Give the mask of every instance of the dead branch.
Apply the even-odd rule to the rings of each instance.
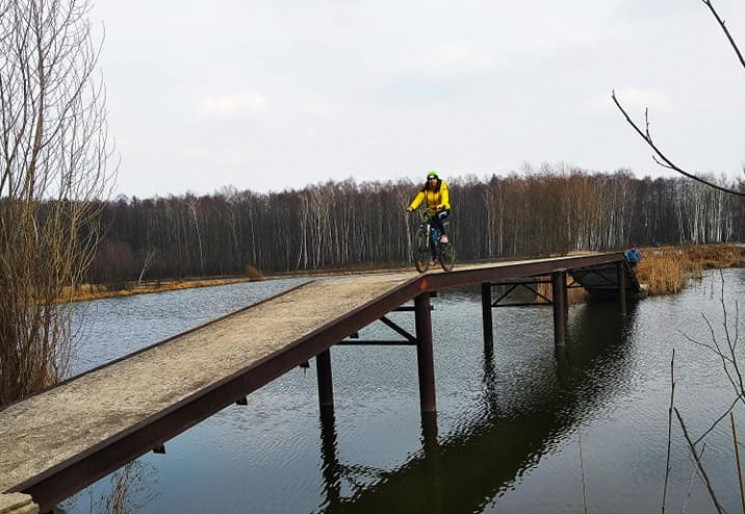
[[[685,176],[722,192],[739,196],[745,197],[745,193],[724,187],[709,181],[693,173],[687,171],[678,166],[659,149],[652,138],[649,128],[648,112],[645,111],[645,119],[646,129],[643,131],[632,119],[622,106],[617,97],[615,91],[613,91],[611,97],[617,107],[634,130],[654,152],[653,159],[660,166],[677,172]]]
[[[652,138],[649,129],[648,111],[645,111],[645,123],[646,127],[643,132],[631,118],[617,99],[615,91],[612,91],[612,99],[627,121],[639,135],[654,152],[653,159],[660,166],[674,171],[703,184],[725,193],[745,197],[745,193],[718,185],[701,177],[694,173],[685,170],[676,164],[669,158],[657,147]],[[701,0],[711,13],[717,22],[735,53],[741,66],[745,69],[745,59],[742,54],[737,43],[732,36],[723,20],[714,6],[712,0]]]
[[[703,465],[700,455],[688,432],[682,416],[677,408],[673,408],[683,432],[685,439],[688,444],[690,452],[696,464],[698,471],[704,482],[717,511],[717,512],[722,513],[726,512],[725,510],[719,502],[716,493]]]
[[[673,349],[670,366],[671,387],[670,400],[670,405],[668,411],[668,423],[667,444],[666,467],[663,491],[662,506],[661,512],[664,514],[666,506],[667,491],[668,487],[671,468],[671,453],[672,431],[672,417],[674,405],[675,379],[674,374],[675,352],[674,347]]]
[[[735,53],[742,67],[745,68],[745,59],[742,54],[737,44],[731,34],[727,28],[724,20],[720,16],[714,6],[711,0],[702,0],[709,10],[714,17],[721,28]]]

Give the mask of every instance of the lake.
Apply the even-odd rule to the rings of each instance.
[[[121,482],[127,485],[123,501],[130,512],[231,513],[582,513],[661,512],[664,494],[667,512],[717,512],[693,461],[677,417],[668,436],[672,373],[675,381],[674,403],[692,440],[702,436],[704,470],[722,505],[731,512],[741,510],[735,454],[729,416],[707,432],[736,398],[719,357],[702,344],[725,343],[723,297],[731,340],[743,323],[736,314],[736,303],[745,290],[745,270],[710,271],[678,295],[649,298],[631,304],[625,317],[614,302],[571,305],[566,348],[554,348],[551,306],[494,309],[494,349],[485,348],[482,333],[480,289],[444,291],[432,299],[437,416],[420,415],[415,347],[405,346],[337,346],[331,349],[335,404],[334,413],[319,413],[314,360],[309,368],[298,368],[248,396],[248,406],[231,406],[166,443],[166,455],[147,454],[115,475],[103,479],[60,505],[66,513],[104,512]],[[301,283],[295,279],[240,284],[95,301],[77,305],[81,323],[75,372],[84,371]],[[397,336],[379,321],[361,331],[361,339],[389,339]],[[413,334],[413,312],[393,312],[388,316]],[[738,405],[735,416],[740,437],[745,437],[745,411]],[[670,470],[665,494],[668,441]]]

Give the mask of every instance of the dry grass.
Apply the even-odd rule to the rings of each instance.
[[[582,303],[586,301],[588,295],[587,290],[582,287],[575,287],[577,286],[567,288],[567,301],[569,305]],[[539,284],[537,289],[540,295],[546,298],[553,298],[552,285],[550,284],[551,276],[541,277],[546,281]],[[571,276],[567,273],[567,286],[573,285],[574,281]],[[537,298],[536,303],[542,304],[549,303],[540,298]],[[580,252],[575,252],[575,255],[580,255]],[[588,255],[591,252],[587,252]]]
[[[745,247],[732,244],[708,244],[704,245],[691,245],[643,248],[640,249],[643,257],[636,270],[639,282],[648,286],[648,294],[653,295],[676,293],[683,289],[690,278],[701,278],[704,269],[716,269],[745,266]]]
[[[649,295],[657,295],[677,293],[685,287],[689,280],[701,278],[704,270],[737,267],[745,267],[745,246],[730,244],[706,244],[698,245],[689,244],[678,246],[652,247],[639,248],[643,258],[636,269],[637,279],[646,288]],[[568,293],[568,300],[570,304],[583,303],[586,298],[586,291],[582,288],[569,288]],[[542,295],[551,298],[551,284],[539,284],[538,290]],[[579,255],[589,254],[593,252],[573,252],[569,255]],[[550,276],[544,278],[550,281]]]

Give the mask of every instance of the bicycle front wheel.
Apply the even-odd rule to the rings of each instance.
[[[424,227],[417,230],[415,237],[414,260],[416,269],[421,273],[425,273],[428,270],[432,253],[429,246],[429,236],[428,232]]]
[[[452,244],[449,240],[447,243],[439,243],[439,261],[444,271],[448,272],[452,270],[455,264],[455,250]]]

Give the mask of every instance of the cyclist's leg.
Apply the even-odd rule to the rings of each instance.
[[[446,242],[448,237],[446,230],[446,225],[445,221],[449,216],[450,212],[449,210],[445,210],[436,214],[436,216],[432,218],[432,222],[438,230],[441,235],[440,240],[442,241],[444,236],[444,242]]]

